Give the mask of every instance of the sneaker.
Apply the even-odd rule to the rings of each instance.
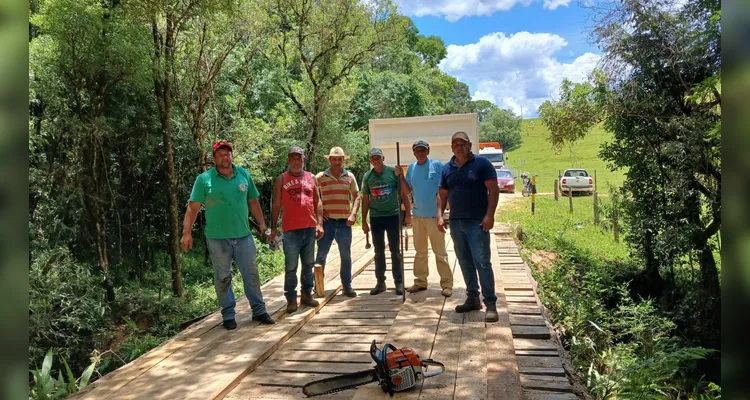
[[[351,288],[347,288],[349,289],[344,289],[342,292],[343,295],[349,297],[357,297],[357,293]]]
[[[254,321],[259,321],[263,324],[274,324],[276,323],[268,313],[264,313],[257,316],[253,316],[252,319]]]
[[[224,328],[228,330],[232,330],[237,328],[237,325],[235,319],[230,319],[232,320],[224,320],[223,323],[222,322]]]
[[[385,291],[386,290],[386,286],[385,282],[378,282],[374,288],[370,290],[370,295],[376,295],[381,293]]]
[[[294,300],[287,300],[287,305],[286,309],[287,313],[293,313],[297,311],[298,307],[296,299]]]
[[[455,312],[459,313],[463,313],[476,310],[481,310],[482,307],[479,298],[467,299],[464,304],[459,305],[455,307]]]
[[[310,291],[302,291],[301,296],[301,304],[304,305],[311,307],[316,307],[320,304],[317,300],[313,299],[312,295]]]
[[[495,304],[491,304],[486,306],[486,309],[485,322],[497,322],[499,319]]]
[[[403,284],[396,284],[396,294],[399,295],[403,295],[404,291],[404,287]]]
[[[426,287],[419,286],[415,284],[406,289],[408,293],[414,293],[425,290],[428,288]]]
[[[451,297],[453,292],[452,288],[443,288],[442,291],[442,295],[445,297]]]

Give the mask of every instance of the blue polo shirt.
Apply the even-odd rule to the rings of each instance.
[[[450,219],[469,219],[482,220],[486,214],[488,205],[488,192],[485,182],[489,180],[496,181],[497,177],[495,170],[491,162],[484,157],[477,157],[472,153],[468,161],[460,168],[455,162],[455,155],[444,167],[441,174],[440,187],[449,191],[448,198],[450,209]]]
[[[412,163],[408,168],[405,178],[412,191],[414,202],[414,207],[412,210],[412,214],[417,217],[428,218],[435,218],[437,215],[437,209],[436,198],[439,186],[443,165],[440,161],[428,158],[424,164],[420,165],[416,162]]]

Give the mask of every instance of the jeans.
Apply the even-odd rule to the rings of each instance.
[[[413,239],[414,247],[416,254],[414,262],[414,274],[415,276],[414,285],[427,288],[428,284],[427,279],[429,275],[428,260],[428,238],[435,256],[438,273],[440,277],[440,283],[442,288],[453,288],[453,277],[445,245],[445,233],[439,231],[437,224],[437,218],[426,218],[414,216],[412,218]]]
[[[371,217],[370,222],[375,258],[375,274],[378,282],[385,282],[385,273],[386,269],[385,254],[385,235],[387,232],[392,264],[392,274],[396,285],[402,284],[403,280],[401,268],[399,235],[400,235],[399,219],[398,215],[383,217]]]
[[[302,291],[311,292],[314,286],[314,279],[313,268],[314,264],[315,234],[316,228],[305,228],[283,232],[283,248],[285,259],[285,271],[284,288],[285,296],[288,301],[296,301],[297,297],[297,269],[300,259],[302,264],[301,280]]]
[[[324,235],[318,242],[318,247],[316,259],[316,263],[325,268],[326,259],[334,238],[338,245],[340,257],[340,276],[342,285],[345,290],[351,289],[352,277],[351,245],[352,241],[352,228],[348,226],[346,219],[329,219],[323,222]]]
[[[483,230],[481,226],[481,220],[469,219],[450,219],[450,230],[456,254],[466,285],[468,299],[475,299],[479,297],[479,285],[481,285],[481,292],[486,306],[493,305],[497,302],[494,286],[494,275],[490,259],[490,233]]]
[[[223,320],[231,320],[235,318],[235,309],[236,303],[232,287],[232,261],[234,260],[242,276],[245,294],[251,307],[253,317],[267,313],[260,287],[260,280],[256,258],[256,250],[253,237],[249,235],[244,237],[232,239],[207,239],[207,243],[214,270],[214,280],[217,297],[221,310]]]

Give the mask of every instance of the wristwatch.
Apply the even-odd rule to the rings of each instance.
[[[272,232],[270,229],[265,229],[267,230],[263,233],[267,236],[270,236]]]

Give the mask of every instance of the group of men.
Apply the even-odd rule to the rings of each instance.
[[[428,239],[435,257],[443,296],[450,297],[453,292],[453,278],[445,244],[446,225],[443,217],[446,205],[450,205],[450,229],[456,255],[466,284],[467,300],[454,310],[460,313],[481,309],[480,290],[486,307],[486,322],[498,321],[489,241],[499,194],[494,167],[487,159],[475,156],[471,151],[472,144],[467,134],[459,131],[452,136],[451,147],[454,155],[446,165],[429,157],[430,147],[426,141],[416,141],[412,147],[415,160],[404,174],[401,168],[386,166],[383,151],[377,147],[369,150],[369,160],[372,167],[362,178],[360,188],[354,175],[343,167],[348,157],[340,146],[332,148],[326,157],[331,167],[315,175],[305,170],[305,153],[300,147],[290,147],[287,157],[287,170],[277,177],[274,183],[270,230],[266,225],[259,201],[259,193],[248,171],[233,163],[231,143],[224,141],[215,142],[213,149],[215,166],[198,176],[193,187],[183,225],[182,249],[187,252],[193,247],[192,228],[202,204],[205,208],[205,235],[214,270],[214,283],[225,329],[235,329],[235,299],[231,284],[232,278],[231,266],[233,259],[243,277],[244,290],[252,310],[252,320],[267,324],[276,323],[266,310],[261,291],[254,242],[250,231],[248,212],[252,214],[268,242],[275,243],[278,232],[277,222],[280,214],[285,264],[284,290],[289,314],[297,311],[297,269],[301,263],[301,305],[315,307],[320,304],[312,297],[315,263],[325,267],[327,256],[334,239],[340,251],[340,276],[344,296],[357,297],[352,285],[352,265],[351,254],[352,232],[361,203],[362,209],[362,228],[365,234],[372,233],[377,284],[369,291],[372,296],[386,291],[385,235],[388,239],[395,293],[402,296],[404,290],[399,243],[401,202],[404,206],[404,224],[412,227],[416,254],[414,262],[414,284],[405,290],[412,293],[428,289]],[[414,205],[411,211],[410,194]]]

